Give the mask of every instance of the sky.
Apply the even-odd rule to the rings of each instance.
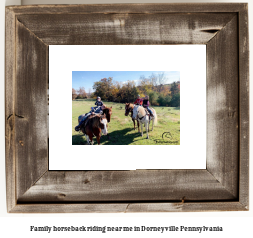
[[[171,83],[175,81],[180,81],[180,72],[178,71],[72,71],[72,88],[77,89],[80,87],[84,87],[87,93],[88,92],[90,88],[92,92],[93,90],[93,83],[99,81],[104,78],[112,77],[114,81],[122,82],[123,83],[129,81],[127,80],[135,81],[137,86],[140,78],[140,76],[144,76],[147,78],[153,74],[165,73],[167,80],[168,78],[167,83]]]

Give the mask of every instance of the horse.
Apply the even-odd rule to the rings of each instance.
[[[111,118],[112,112],[112,107],[106,107],[106,105],[104,110],[103,108],[103,114],[105,114],[107,119],[108,124],[109,123]]]
[[[99,146],[100,144],[101,131],[104,135],[107,135],[107,122],[106,115],[104,114],[102,115],[90,115],[86,120],[86,122],[81,125],[81,130],[84,134],[86,138],[88,144],[94,145],[93,144],[93,135],[97,137],[96,138]]]
[[[134,104],[130,103],[126,103],[125,108],[125,116],[128,116],[130,112],[131,115],[130,116],[132,119],[134,126],[134,130],[136,129],[135,126],[135,121],[136,119],[133,118],[132,115],[133,117],[133,112]],[[137,122],[138,132],[140,132],[139,125],[139,121],[137,120]]]
[[[138,120],[140,122],[141,126],[141,136],[143,136],[143,123],[145,126],[147,135],[146,139],[149,139],[149,135],[148,134],[149,130],[149,126],[150,120],[149,116],[146,112],[143,106],[135,105],[133,109],[133,114],[132,118],[134,118]],[[153,130],[153,126],[157,124],[157,116],[156,112],[153,108],[149,108],[152,110],[154,117],[153,115],[152,122],[152,132]]]

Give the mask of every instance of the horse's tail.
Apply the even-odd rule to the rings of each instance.
[[[156,126],[158,122],[158,117],[156,111],[154,110],[155,113],[154,124]]]

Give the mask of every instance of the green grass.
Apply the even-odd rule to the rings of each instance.
[[[154,126],[154,130],[149,132],[149,139],[146,139],[146,130],[144,129],[142,138],[138,130],[134,130],[132,119],[131,120],[130,116],[125,117],[125,104],[109,102],[102,101],[109,107],[113,106],[112,107],[112,114],[111,121],[108,128],[110,139],[103,135],[101,138],[101,144],[106,145],[180,145],[180,109],[171,107],[160,107],[154,106],[153,108],[155,109],[158,116],[158,121],[157,126]],[[85,145],[87,144],[85,136],[80,132],[76,132],[74,129],[78,122],[78,116],[85,113],[89,112],[91,107],[94,106],[95,100],[89,99],[84,100],[76,100],[72,101],[72,145]],[[95,136],[94,138],[95,144],[97,144]],[[152,128],[152,121],[150,124],[150,128]]]

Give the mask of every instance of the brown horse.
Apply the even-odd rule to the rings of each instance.
[[[109,123],[111,118],[112,112],[112,107],[108,108],[110,107],[105,107],[105,109],[103,109],[103,112],[106,116],[108,124]]]
[[[126,103],[125,108],[125,116],[128,116],[130,112],[131,115],[130,115],[132,119],[134,126],[134,130],[136,129],[135,126],[135,121],[137,121],[138,131],[139,132],[140,132],[139,125],[139,121],[135,119],[132,118],[133,114],[133,112],[134,104],[130,103]]]
[[[93,135],[97,137],[96,138],[99,146],[100,144],[101,131],[104,135],[107,135],[107,121],[105,113],[104,115],[93,115],[89,116],[86,120],[87,120],[81,127],[81,131],[85,134],[88,145],[89,144],[93,145]]]

